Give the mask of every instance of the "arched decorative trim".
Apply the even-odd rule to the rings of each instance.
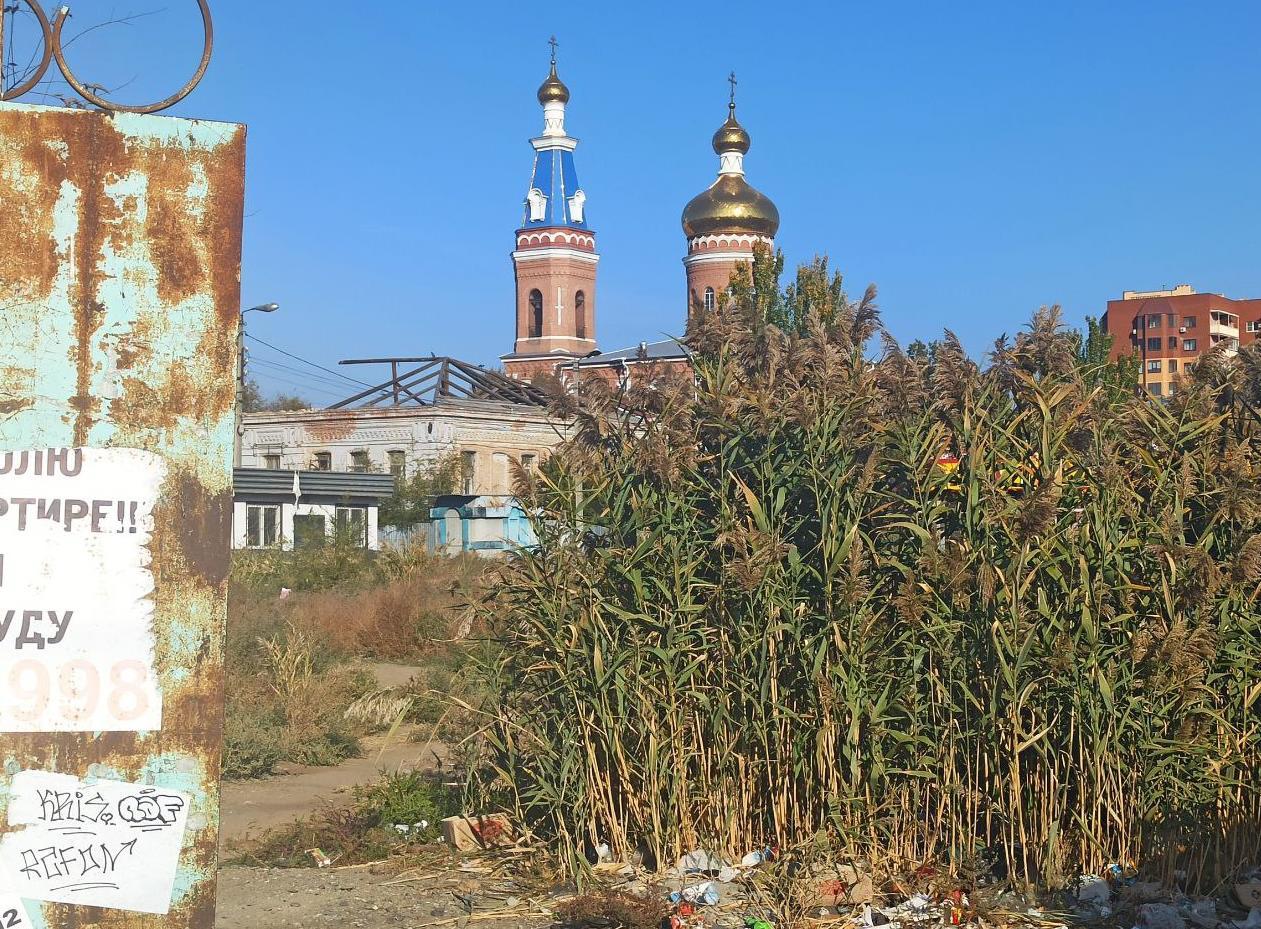
[[[586,234],[564,231],[553,230],[544,232],[532,232],[519,234],[517,241],[518,247],[539,246],[561,244],[594,249],[595,244],[594,237]]]
[[[746,249],[760,243],[772,248],[774,243],[772,238],[755,234],[732,234],[712,234],[694,237],[689,243],[689,251],[700,251],[724,248],[741,248]]]

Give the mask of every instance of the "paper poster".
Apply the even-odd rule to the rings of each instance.
[[[152,532],[152,513],[166,468],[160,456],[139,449],[77,448],[0,451],[0,731],[25,732],[156,730],[161,728],[161,693],[154,673],[153,604],[154,583],[148,546]]]
[[[26,770],[13,777],[8,808],[8,830],[0,840],[0,885],[27,899],[123,909],[164,915],[169,909],[188,812],[189,796],[178,791],[115,781],[85,781],[71,775]]]

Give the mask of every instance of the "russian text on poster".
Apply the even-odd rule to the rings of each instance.
[[[148,546],[152,532],[152,515],[166,469],[160,456],[138,449],[71,448],[0,451],[0,731],[23,732],[153,730],[161,726],[161,693],[154,673],[152,620],[154,583]]]

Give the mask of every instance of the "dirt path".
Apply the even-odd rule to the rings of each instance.
[[[327,804],[341,802],[352,787],[376,781],[382,772],[433,768],[446,757],[446,747],[438,743],[411,740],[415,727],[404,726],[387,740],[385,735],[369,736],[363,740],[364,756],[331,767],[281,766],[279,775],[263,779],[223,782],[221,799],[221,847],[226,850],[248,836],[257,836],[268,830],[305,816]],[[416,669],[404,665],[374,664],[368,666],[383,687],[404,685]]]

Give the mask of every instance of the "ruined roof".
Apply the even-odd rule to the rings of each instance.
[[[474,364],[443,356],[430,356],[426,358],[408,357],[347,360],[340,364],[389,364],[391,369],[390,379],[327,407],[331,409],[431,406],[444,399],[497,401],[543,408],[548,402],[546,395],[538,388]]]

